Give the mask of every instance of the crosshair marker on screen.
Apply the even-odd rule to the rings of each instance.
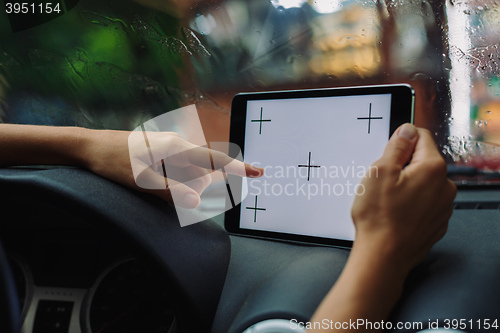
[[[261,107],[260,118],[260,119],[251,120],[251,122],[259,122],[259,136],[262,132],[262,123],[265,122],[271,122],[271,119],[263,119],[263,107]]]
[[[260,210],[260,211],[264,211],[267,209],[259,207],[258,208],[257,200],[257,196],[255,196],[255,203],[254,207],[246,207],[246,209],[254,210],[254,224],[256,221],[257,211]]]
[[[309,152],[309,156],[308,163],[307,165],[298,165],[299,169],[301,167],[307,167],[308,171],[307,181],[308,180],[309,182],[310,178],[310,172],[311,168],[319,168],[322,166],[316,165],[311,165],[311,152]]]
[[[371,128],[371,120],[380,120],[384,118],[382,117],[372,117],[372,103],[370,103],[369,106],[369,116],[367,117],[359,117],[356,119],[361,120],[368,120],[368,132],[366,133],[370,134]]]

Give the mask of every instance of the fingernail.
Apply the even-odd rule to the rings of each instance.
[[[399,136],[411,141],[415,139],[416,138],[418,133],[416,128],[414,125],[407,123],[400,128],[400,129],[398,133]]]
[[[251,174],[250,174],[247,176],[254,177],[259,177],[263,175],[264,171],[264,169],[250,165],[250,168]]]
[[[192,193],[189,193],[184,196],[183,204],[184,204],[186,208],[188,208],[192,209],[198,207],[200,201],[198,196]]]

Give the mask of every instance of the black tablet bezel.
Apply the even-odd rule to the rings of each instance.
[[[247,109],[247,101],[254,100],[285,99],[327,97],[355,96],[368,95],[391,94],[390,127],[390,131],[388,139],[397,128],[404,123],[408,122],[413,123],[414,105],[414,90],[409,84],[395,84],[393,85],[384,85],[318,89],[262,92],[252,93],[242,93],[238,94],[233,98],[231,110],[230,137],[230,142],[237,144],[241,149],[244,157],[245,122]],[[241,204],[237,204],[233,209],[228,209],[225,213],[224,221],[225,229],[232,234],[262,238],[311,244],[315,244],[326,245],[345,248],[350,248],[353,242],[348,240],[296,234],[258,230],[240,228],[240,216]]]

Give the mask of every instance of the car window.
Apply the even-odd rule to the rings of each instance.
[[[1,122],[57,125],[75,125],[93,128],[134,129],[141,123],[172,109],[191,104],[197,105],[207,141],[227,141],[229,136],[230,101],[237,92],[397,83],[410,83],[416,91],[415,124],[430,129],[449,164],[478,168],[467,171],[473,176],[457,176],[456,181],[472,183],[493,181],[500,166],[500,90],[498,37],[500,33],[500,18],[497,1],[483,1],[303,0],[106,0],[68,0],[24,7],[18,1],[6,2],[0,14],[0,116]]]

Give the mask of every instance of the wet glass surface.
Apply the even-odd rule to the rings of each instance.
[[[93,128],[133,129],[143,122],[172,109],[196,103],[208,141],[228,141],[231,98],[238,92],[394,83],[410,83],[416,91],[416,125],[430,129],[449,164],[477,168],[468,170],[471,176],[457,180],[494,179],[496,175],[490,172],[500,169],[500,96],[499,53],[500,21],[497,1],[484,1],[308,0],[171,0],[106,0],[65,1],[65,12],[49,21],[15,32],[12,27],[22,27],[22,20],[0,11],[0,120],[4,122],[58,125],[75,125]]]

